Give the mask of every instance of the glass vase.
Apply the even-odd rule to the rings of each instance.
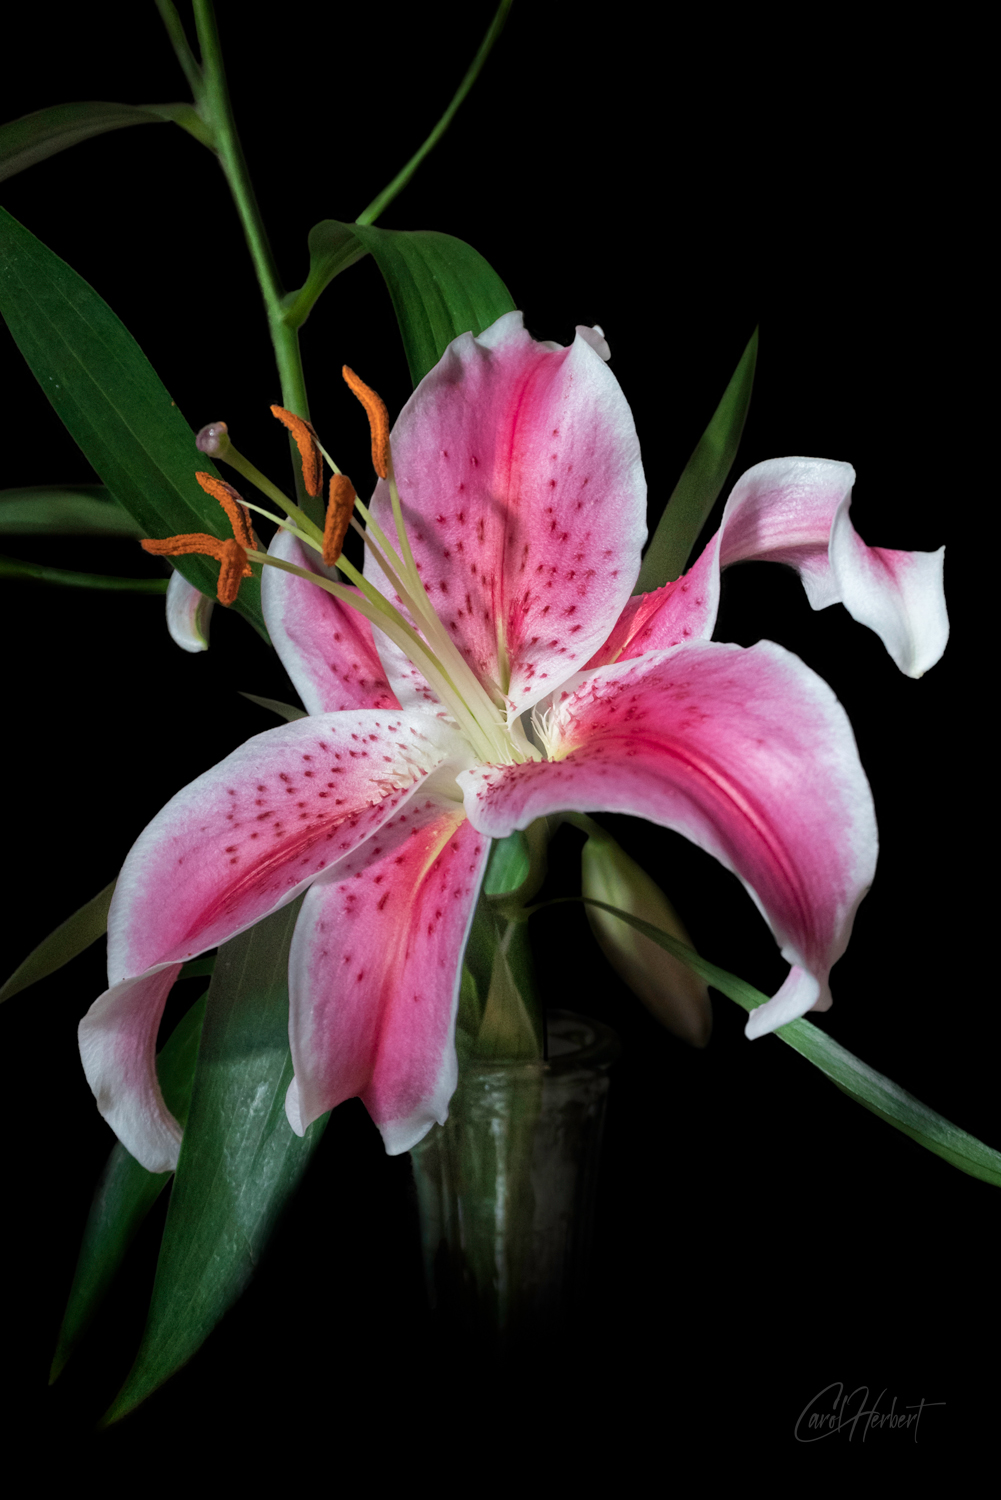
[[[567,1011],[547,1012],[547,1058],[528,1061],[466,1060],[445,1126],[436,1126],[412,1152],[428,1297],[441,1332],[487,1351],[501,1352],[532,1343],[564,1326],[581,1304],[587,1281],[598,1169],[608,1087],[607,1069],[619,1054],[618,1037],[602,1024]]]

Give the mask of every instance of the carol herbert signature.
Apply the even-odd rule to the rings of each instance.
[[[843,1382],[835,1381],[826,1386],[810,1400],[799,1415],[794,1430],[795,1440],[806,1443],[845,1433],[850,1442],[859,1430],[862,1442],[873,1429],[911,1434],[916,1443],[921,1416],[928,1408],[946,1406],[945,1401],[928,1401],[923,1398],[912,1404],[898,1406],[898,1397],[894,1395],[888,1407],[883,1405],[886,1392],[885,1387],[870,1405],[868,1386],[859,1386],[847,1393]]]

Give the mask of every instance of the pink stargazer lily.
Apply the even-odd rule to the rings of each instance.
[[[645,535],[645,485],[635,427],[599,334],[583,328],[569,348],[533,341],[513,312],[479,335],[458,337],[412,395],[391,434],[392,472],[375,487],[371,520],[392,534],[396,476],[398,533],[411,587],[403,599],[370,555],[365,573],[428,647],[418,667],[344,601],[279,566],[292,563],[321,580],[333,576],[297,537],[279,531],[264,575],[263,608],[272,639],[309,716],[257,735],[174,797],[141,835],[124,864],[109,917],[109,987],[80,1023],[81,1056],[100,1109],[129,1150],[153,1172],[174,1167],[181,1133],[157,1087],[154,1044],[166,997],[184,961],[218,945],[305,892],[289,958],[290,1038],[295,1075],[285,1107],[296,1133],[346,1097],[361,1096],[392,1154],[408,1150],[446,1113],[457,1078],[454,1031],[462,957],[491,842],[559,810],[630,813],[681,832],[738,875],[771,928],[791,971],[776,995],[747,1021],[753,1037],[830,1003],[828,972],[847,945],[855,912],[873,877],[877,844],[872,800],[847,717],[829,688],[797,658],[769,641],[747,649],[711,641],[723,565],[766,557],[797,567],[815,609],[838,600],[880,635],[900,668],[917,677],[941,655],[947,630],[941,584],[942,556],[866,548],[847,516],[853,473],[847,464],[795,457],[758,464],[736,483],[717,534],[685,577],[649,595],[632,597]]]

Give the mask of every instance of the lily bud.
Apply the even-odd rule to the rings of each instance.
[[[704,1047],[709,1040],[713,1021],[707,985],[686,965],[625,922],[600,909],[586,905],[587,916],[596,939],[614,969],[634,993],[669,1031],[695,1047]],[[603,834],[589,836],[582,852],[582,894],[616,907],[656,927],[688,946],[693,945],[679,918],[660,888],[613,839]]]

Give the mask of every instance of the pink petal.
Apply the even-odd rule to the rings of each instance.
[[[747,1035],[758,1035],[809,1009],[829,1006],[828,971],[847,946],[855,911],[874,875],[877,840],[872,799],[846,715],[829,688],[798,659],[769,641],[750,648],[701,642],[598,669],[560,696],[547,727],[551,761],[503,768],[479,767],[460,774],[469,820],[490,837],[501,837],[559,809],[632,813],[681,832],[738,875],[770,925],[788,962],[805,973],[791,976],[775,997],[749,1018]]]
[[[718,532],[685,578],[628,604],[629,621],[621,622],[589,664],[600,664],[676,644],[681,637],[711,636],[718,606],[718,569],[745,560],[768,560],[793,566],[799,573],[811,605],[815,611],[841,601],[854,619],[877,632],[895,663],[907,675],[918,678],[942,656],[949,635],[942,581],[944,548],[935,553],[905,552],[865,546],[848,518],[855,471],[847,463],[805,458],[784,458],[760,463],[742,475],[729,497]],[[702,614],[680,595],[686,583],[698,588],[707,603]],[[628,629],[633,618],[641,618],[642,631]]]
[[[448,713],[441,700],[422,674],[405,655],[401,648],[380,632],[373,631],[374,638],[382,670],[393,692],[404,709],[416,709],[442,717]]]
[[[949,626],[943,588],[944,546],[934,553],[900,551],[866,546],[856,533],[849,518],[850,497],[846,496],[837,512],[830,537],[830,568],[843,604],[854,619],[877,632],[898,668],[911,678],[919,678],[942,657],[948,638]]]
[[[188,582],[179,571],[174,570],[169,581],[166,602],[166,621],[169,634],[176,644],[186,651],[193,653],[207,650],[209,643],[209,627],[214,601]]]
[[[175,1127],[153,1087],[156,1025],[179,963],[225,941],[295,898],[310,882],[360,846],[425,786],[431,796],[441,773],[451,787],[455,769],[470,763],[467,749],[454,732],[428,715],[369,710],[300,719],[256,736],[175,796],[138,839],[122,868],[109,914],[108,968],[110,989],[93,1004],[80,1026],[81,1051],[101,1107],[127,1147],[143,1164],[163,1160],[164,1142]]]
[[[93,1004],[79,1025],[78,1036],[84,1071],[101,1113],[119,1138],[149,1172],[163,1172],[175,1169],[181,1137],[181,1128],[165,1105],[158,1081],[155,1061],[157,1032],[169,992],[181,969],[180,963],[159,966],[110,988]]]
[[[454,1032],[462,956],[490,844],[466,820],[460,803],[421,794],[329,878],[315,884],[307,894],[297,926],[290,959],[290,1034],[296,1075],[286,1104],[289,1118],[297,1132],[345,1099],[359,1094],[379,1127],[390,1155],[406,1151],[424,1136],[434,1122],[444,1123],[457,1078]]]
[[[510,313],[477,338],[467,334],[454,341],[405,406],[392,433],[393,462],[413,551],[432,603],[475,670],[506,692],[521,711],[585,663],[605,638],[628,599],[636,577],[644,538],[645,486],[634,424],[623,394],[600,354],[580,335],[568,349],[535,342],[523,328],[519,313]],[[394,534],[386,483],[379,482],[373,502],[375,516],[390,537]],[[366,574],[385,589],[377,569],[367,561]]]
[[[275,567],[262,569],[262,608],[271,639],[309,714],[317,714],[363,708],[387,709],[399,706],[388,683],[374,643],[372,627],[364,617],[321,588]],[[279,529],[269,549],[269,555],[342,582],[335,570],[325,570],[318,555],[287,532]]]
[[[679,579],[669,582],[659,589],[630,599],[606,641],[587,664],[588,668],[636,657],[652,650],[662,650],[711,636],[718,612],[720,585],[718,557],[720,536],[718,532],[706,546],[696,563]]]
[[[942,585],[943,549],[934,554],[903,552],[865,546],[848,519],[855,472],[848,464],[815,459],[787,458],[760,463],[741,477],[728,500],[721,527],[720,566],[755,558],[788,563],[798,570],[811,605],[816,610],[841,601],[856,620],[877,632],[897,666],[910,677],[919,677],[942,656],[949,632]]]
[[[412,795],[421,780],[452,756],[458,765],[466,751],[455,735],[428,715],[359,710],[300,719],[256,735],[173,797],[139,837],[123,867],[109,913],[109,977],[112,983],[163,962],[188,959],[226,940],[292,900],[315,877],[357,847]]]

